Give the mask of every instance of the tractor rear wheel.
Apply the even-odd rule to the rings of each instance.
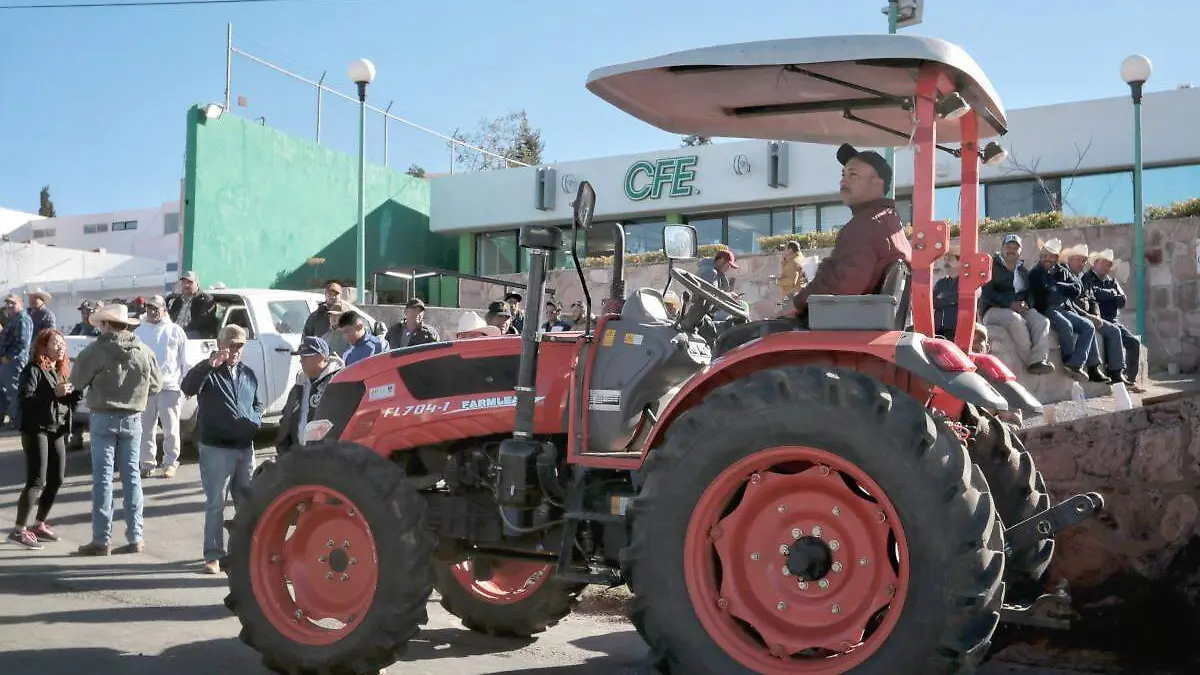
[[[1033,458],[1007,424],[990,413],[968,405],[964,412],[963,422],[970,432],[968,450],[972,460],[980,467],[992,489],[992,496],[997,512],[1005,527],[1010,527],[1051,507],[1051,498],[1042,475],[1036,468]],[[1040,593],[1043,577],[1053,558],[1056,543],[1052,537],[1046,537],[1030,544],[1012,549],[1006,564],[1006,595],[1012,600],[1032,601]]]
[[[674,675],[757,673],[768,675],[834,674],[943,675],[970,671],[986,653],[1003,604],[1004,538],[984,478],[953,431],[909,395],[851,370],[808,366],[763,370],[718,388],[672,423],[664,445],[652,451],[643,488],[632,509],[632,542],[622,563],[634,595],[632,618],[662,671]]]
[[[426,604],[433,588],[432,556],[433,540],[424,527],[425,502],[404,480],[403,472],[393,463],[367,449],[350,444],[329,444],[287,454],[253,480],[247,503],[237,510],[230,545],[229,593],[225,604],[241,620],[241,640],[262,654],[264,665],[276,672],[298,675],[313,673],[367,674],[391,664],[428,619]]]
[[[576,584],[565,584],[552,578],[553,566],[514,560],[495,560],[486,574],[476,575],[469,560],[459,563],[437,563],[435,570],[442,608],[459,618],[468,629],[496,636],[528,638],[556,625],[569,614],[578,602],[583,586]]]

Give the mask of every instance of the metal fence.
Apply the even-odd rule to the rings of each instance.
[[[231,23],[227,25],[224,106],[225,111],[231,111],[234,55],[313,87],[316,91],[315,116],[315,138],[317,145],[321,143],[322,110],[325,93],[359,104],[357,97],[345,94],[329,87],[324,84],[325,74],[316,80],[300,75],[236,47],[233,41],[233,28]],[[383,109],[367,104],[368,111],[380,114],[383,120],[383,164],[388,165],[388,130],[389,122],[396,122],[446,141],[450,160],[450,173],[454,174],[456,148],[464,148],[470,151],[481,153],[505,162],[505,166],[531,166],[527,164],[470,144],[457,138],[389,113],[393,104],[389,103],[387,107]]]

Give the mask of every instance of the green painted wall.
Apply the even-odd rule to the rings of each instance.
[[[358,159],[229,114],[215,120],[206,119],[198,106],[188,113],[182,269],[196,270],[203,286],[220,281],[231,287],[312,288],[330,277],[354,284],[358,172]],[[429,233],[429,183],[370,163],[365,173],[367,284],[371,284],[371,272],[416,263],[451,270],[459,269],[459,238]],[[456,305],[457,281],[449,279],[439,283],[423,280],[417,290],[430,304]],[[404,289],[401,280],[380,278],[381,292]],[[310,257],[325,258],[325,264],[314,268],[305,264]]]

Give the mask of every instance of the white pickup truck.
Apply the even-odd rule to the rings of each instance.
[[[259,383],[259,396],[264,405],[264,427],[279,423],[289,390],[294,385],[299,368],[299,359],[290,353],[299,346],[305,321],[323,300],[323,295],[311,292],[263,289],[222,289],[207,290],[215,299],[218,330],[228,324],[240,325],[247,330],[249,338],[241,358],[257,376]],[[215,334],[187,340],[186,361],[191,366],[207,358],[217,347]],[[194,431],[196,402],[193,396],[184,399],[181,414],[181,437],[189,442]],[[95,337],[68,336],[68,356],[72,362]],[[387,328],[353,305],[342,302],[365,316],[374,333],[381,334]],[[81,402],[76,415],[76,425],[87,426],[87,405]]]

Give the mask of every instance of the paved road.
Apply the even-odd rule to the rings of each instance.
[[[196,466],[186,464],[174,480],[150,479],[144,486],[147,550],[142,555],[78,558],[68,554],[90,537],[90,465],[86,452],[70,454],[67,481],[50,520],[64,540],[39,551],[28,551],[7,543],[0,544],[0,673],[33,673],[37,675],[148,675],[265,674],[257,654],[237,641],[238,623],[223,606],[226,578],[198,574],[201,563],[202,497]],[[536,641],[497,640],[463,630],[457,620],[431,603],[429,623],[402,663],[388,669],[391,674],[442,675],[497,673],[530,673],[536,675],[614,675],[644,673],[645,645],[623,618],[594,613],[574,615]],[[23,460],[16,436],[0,434],[0,519],[5,532],[15,513],[15,499],[23,479]],[[995,665],[984,670],[989,675],[1052,675],[1056,672]]]

